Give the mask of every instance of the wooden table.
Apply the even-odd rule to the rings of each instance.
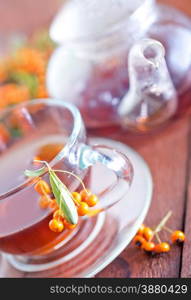
[[[187,114],[173,122],[166,128],[155,134],[144,137],[130,137],[121,132],[113,131],[106,135],[110,138],[116,139],[133,147],[143,156],[150,166],[153,175],[154,183],[154,192],[152,204],[147,217],[145,223],[152,227],[156,225],[160,220],[169,210],[173,210],[173,215],[169,221],[169,228],[184,230],[187,236],[187,240],[183,247],[173,247],[169,254],[156,258],[149,258],[142,252],[137,250],[131,245],[126,248],[110,265],[97,275],[97,277],[191,277],[191,175],[191,121],[189,111]],[[190,0],[164,0],[161,2],[169,3],[191,14],[191,5]],[[6,16],[6,9],[13,5],[12,0],[0,1],[0,12],[3,7],[3,15]],[[17,6],[17,9],[21,8],[21,2],[28,3],[32,1],[22,1],[16,0],[13,4]],[[44,18],[44,23],[48,22],[49,18],[56,8],[54,6],[49,12],[48,17]],[[6,27],[7,22],[6,18],[0,18],[2,23],[1,27]],[[19,28],[21,27],[21,20],[13,24]],[[37,13],[35,27],[36,28],[40,21]],[[51,3],[51,1],[45,0],[38,2],[38,6],[45,2]],[[161,239],[166,238],[165,234],[161,233]],[[13,23],[9,22],[10,30]],[[23,20],[26,16],[23,12]],[[27,28],[31,27],[27,24]]]
[[[148,163],[152,171],[154,183],[154,191],[152,203],[146,219],[144,223],[149,226],[154,227],[159,223],[162,218],[168,211],[172,210],[173,214],[168,223],[168,226],[173,229],[179,229],[185,231],[188,238],[183,247],[173,247],[169,254],[155,258],[148,257],[145,253],[135,248],[132,244],[125,249],[118,258],[115,259],[110,265],[97,275],[97,277],[163,277],[191,277],[191,192],[191,180],[190,176],[191,172],[190,156],[191,152],[191,120],[188,113],[171,124],[160,132],[146,137],[133,137],[110,132],[109,137],[127,144],[136,149],[144,158]],[[169,235],[164,231],[160,233],[160,238],[165,241],[169,239]]]
[[[152,171],[154,183],[154,193],[151,207],[144,223],[152,227],[156,226],[162,218],[169,210],[173,210],[173,215],[168,222],[168,226],[173,229],[178,229],[182,230],[186,233],[187,239],[183,247],[173,247],[169,254],[156,258],[151,258],[147,256],[132,245],[128,246],[110,265],[97,275],[97,277],[130,277],[134,278],[139,277],[147,277],[145,278],[160,277],[164,278],[171,277],[191,277],[191,175],[191,120],[190,115],[191,109],[185,115],[173,122],[169,126],[158,133],[145,137],[138,136],[133,138],[122,133],[112,132],[106,136],[120,141],[129,145],[136,149],[144,158],[148,163]],[[190,0],[162,0],[161,2],[173,5],[191,15],[191,4]],[[159,236],[163,239],[167,238],[166,232],[162,232]]]

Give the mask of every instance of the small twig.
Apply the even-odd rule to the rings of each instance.
[[[172,215],[172,211],[169,211],[157,226],[154,231],[154,235],[155,234],[161,231],[161,230],[165,225],[171,216]]]
[[[161,240],[158,233],[156,231],[156,238],[159,243],[161,243]]]
[[[81,203],[73,197],[72,193],[71,196],[76,205],[79,207]]]
[[[33,162],[41,163],[45,164],[48,169],[48,170],[52,170],[51,169],[47,161],[42,160],[38,160],[34,159]]]
[[[165,226],[163,227],[167,232],[172,233],[173,231],[171,229]]]

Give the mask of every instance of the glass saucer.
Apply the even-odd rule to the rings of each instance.
[[[88,277],[92,277],[103,269],[117,257],[122,252],[132,239],[145,218],[151,202],[153,185],[150,171],[144,160],[132,149],[126,145],[115,141],[103,138],[90,138],[90,144],[104,144],[112,147],[127,155],[131,161],[134,167],[134,179],[129,193],[120,201],[106,211],[101,213],[96,216],[83,220],[77,230],[73,232],[69,240],[65,241],[61,248],[55,250],[48,258],[39,257],[31,258],[31,260],[26,262],[18,257],[3,254],[0,260],[0,277]],[[98,194],[108,188],[112,184],[113,178],[112,172],[98,164],[92,168],[90,187],[92,191]]]

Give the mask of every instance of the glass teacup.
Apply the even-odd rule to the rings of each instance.
[[[81,225],[84,221],[88,222],[90,216],[79,218],[78,226],[73,230],[65,230],[61,233],[52,232],[48,225],[53,212],[50,208],[42,209],[39,204],[39,197],[34,188],[36,182],[35,178],[26,178],[24,171],[28,169],[39,169],[38,159],[47,161],[52,169],[67,171],[69,173],[56,173],[71,192],[80,190],[81,182],[74,176],[78,176],[87,187],[91,177],[91,166],[100,163],[104,165],[112,172],[115,179],[113,183],[99,195],[100,201],[92,210],[97,211],[101,216],[106,209],[117,203],[127,192],[133,179],[133,166],[126,156],[107,146],[97,145],[92,146],[88,145],[85,128],[79,110],[70,103],[52,99],[44,99],[32,101],[4,110],[0,116],[0,234],[0,249],[18,269],[29,271],[42,270],[56,265],[62,254],[63,249],[72,245],[71,241],[76,239]],[[41,177],[48,182],[48,175],[46,171]],[[35,260],[37,267],[33,265]]]

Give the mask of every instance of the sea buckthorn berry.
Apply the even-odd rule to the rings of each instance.
[[[153,252],[155,248],[155,243],[147,241],[143,242],[143,244],[141,248],[145,250],[147,252]]]
[[[185,235],[182,231],[178,230],[176,231],[174,231],[171,236],[171,239],[173,243],[179,243],[177,244],[182,243],[185,241]]]
[[[48,93],[46,87],[45,88],[44,84],[39,84],[38,88],[37,89],[37,97],[40,98],[47,98],[48,97]]]
[[[40,207],[44,209],[49,207],[50,200],[45,196],[41,196],[39,202]]]
[[[136,247],[141,248],[145,241],[145,240],[142,236],[138,235],[137,234],[134,238],[133,243],[134,243]]]
[[[151,228],[147,227],[146,226],[143,230],[143,233],[142,234],[144,238],[148,241],[150,241],[153,237],[153,232]]]
[[[95,206],[98,202],[98,197],[96,195],[92,194],[93,195],[88,196],[85,201],[88,205],[90,207],[91,207]]]
[[[59,209],[55,211],[53,215],[54,220],[55,219],[62,220],[63,222],[63,215],[61,211],[59,210],[61,209]]]
[[[89,207],[87,203],[83,202],[81,202],[80,206],[78,208],[78,214],[79,216],[83,216],[87,214],[89,210]]]
[[[170,245],[169,244],[165,242],[160,242],[162,243],[157,244],[155,247],[154,251],[157,253],[166,253],[170,251]]]
[[[47,182],[43,180],[39,180],[35,185],[35,191],[41,195],[50,194],[51,192],[51,190]]]
[[[82,198],[80,194],[81,193],[76,192],[72,192],[72,195],[75,201],[76,199],[77,202],[81,202]]]
[[[143,235],[143,232],[145,228],[144,224],[142,224],[137,233],[139,235]]]
[[[14,83],[7,83],[3,85],[1,85],[0,90],[0,107],[3,108],[9,105],[11,105],[16,104],[21,102],[26,101],[30,98],[29,90],[27,86],[21,85]],[[3,101],[4,105],[2,107],[2,103]]]
[[[77,225],[78,224],[72,224],[68,223],[64,218],[63,224],[64,222],[64,227],[67,229],[71,230],[75,228]]]
[[[91,195],[91,191],[89,190],[85,190],[85,189],[81,191],[80,190],[81,200],[85,202],[86,202],[86,199]]]
[[[4,125],[0,124],[0,141],[4,141],[2,142],[7,143],[9,141],[10,137],[10,135],[8,131]]]
[[[58,232],[56,233],[61,232],[62,232],[64,228],[64,225],[62,221],[56,219],[52,219],[49,223],[49,226],[50,230],[54,231],[52,232]]]
[[[59,208],[57,203],[55,199],[51,199],[49,203],[49,208],[54,209],[54,210]]]

